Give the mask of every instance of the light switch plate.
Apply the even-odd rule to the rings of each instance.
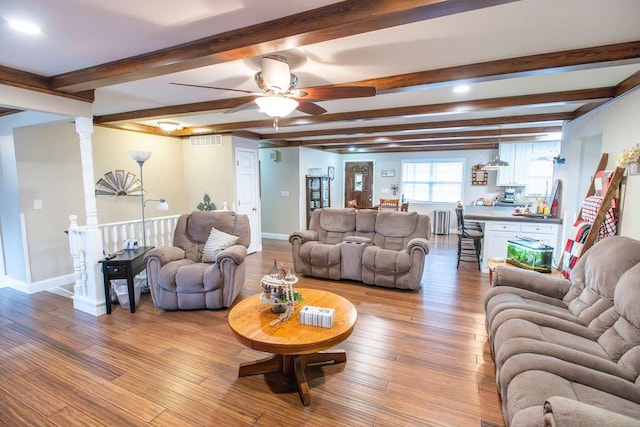
[[[36,199],[34,200],[33,201],[33,205],[35,210],[39,210],[43,209],[42,199]]]

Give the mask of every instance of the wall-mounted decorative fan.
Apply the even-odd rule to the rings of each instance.
[[[135,174],[121,170],[114,170],[106,173],[103,178],[101,178],[97,181],[95,193],[96,195],[117,196],[137,196],[142,195],[140,180],[136,178]]]
[[[313,115],[321,115],[327,110],[309,100],[328,100],[376,96],[376,88],[372,86],[326,86],[298,89],[294,89],[298,82],[297,76],[292,73],[286,58],[279,55],[269,55],[262,58],[260,71],[254,75],[254,80],[262,92],[254,92],[245,90],[199,85],[179,83],[170,83],[176,85],[239,92],[250,94],[255,97],[250,101],[230,109],[224,113],[230,113],[244,110],[257,104],[263,112],[274,118],[277,126],[277,119],[285,116],[296,110]]]

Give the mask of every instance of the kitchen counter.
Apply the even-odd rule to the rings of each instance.
[[[520,215],[516,216],[512,215],[514,209],[510,207],[485,206],[464,206],[464,219],[470,221],[476,221],[482,224],[484,235],[482,249],[482,272],[489,272],[488,260],[493,259],[505,260],[507,253],[508,240],[519,238],[528,238],[538,241],[554,248],[554,259],[559,260],[561,244],[560,239],[561,218],[543,218],[529,217]]]
[[[530,217],[522,215],[512,215],[514,208],[510,207],[488,206],[464,206],[464,219],[472,221],[497,221],[533,223],[561,224],[562,222],[561,218],[548,217],[544,218]]]

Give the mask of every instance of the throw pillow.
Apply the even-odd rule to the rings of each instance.
[[[229,247],[237,243],[239,237],[231,235],[216,229],[212,227],[210,235],[203,249],[202,258],[202,262],[215,262],[219,251]]]

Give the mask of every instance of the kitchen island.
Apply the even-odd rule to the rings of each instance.
[[[491,258],[506,259],[508,241],[517,238],[529,238],[534,239],[554,248],[553,254],[554,262],[558,262],[562,247],[560,240],[561,235],[560,231],[562,222],[560,218],[546,217],[544,218],[512,215],[515,209],[509,207],[464,206],[464,221],[471,221],[480,223],[484,231],[482,254],[482,271],[486,273],[489,271],[488,262]]]

